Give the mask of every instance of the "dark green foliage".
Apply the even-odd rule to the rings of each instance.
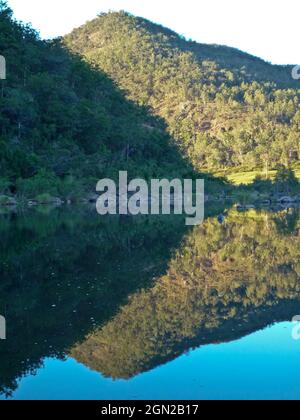
[[[290,193],[292,189],[298,186],[298,179],[297,179],[293,170],[284,166],[278,167],[278,171],[276,176],[275,183],[280,192]]]
[[[94,190],[97,179],[104,177],[116,178],[119,170],[128,170],[131,177],[188,177],[225,170],[237,171],[241,169],[263,169],[266,173],[279,165],[289,166],[299,160],[300,91],[291,76],[291,68],[271,65],[257,58],[227,47],[203,45],[187,41],[170,30],[124,12],[104,14],[63,38],[52,41],[42,41],[31,27],[16,22],[5,2],[0,1],[0,54],[7,58],[7,80],[1,81],[0,98],[0,176],[8,180],[13,191],[22,194],[43,171],[51,176],[56,194],[70,189],[70,183],[63,180],[70,179],[77,193]],[[207,190],[212,193],[230,188],[221,178],[218,182],[211,176],[206,176]],[[39,193],[51,193],[46,182],[38,188]]]
[[[153,117],[145,107],[141,107],[126,99],[116,86],[103,72],[93,68],[62,46],[60,40],[42,41],[32,29],[13,20],[12,13],[5,3],[0,2],[0,53],[7,58],[7,80],[1,82],[0,109],[0,166],[1,176],[7,177],[17,188],[17,192],[23,193],[26,189],[30,191],[41,171],[45,171],[52,176],[52,187],[46,182],[37,190],[43,189],[49,193],[61,179],[72,176],[88,190],[93,190],[99,177],[115,177],[119,170],[127,170],[135,176],[169,176],[192,171],[178,153],[166,131],[163,121]],[[33,178],[30,182],[16,181]]]
[[[45,208],[37,211],[0,216],[0,314],[6,317],[10,330],[10,338],[0,344],[0,394],[9,393],[17,387],[17,379],[41,366],[45,357],[57,357],[63,359],[75,342],[83,340],[86,334],[94,329],[97,324],[109,320],[118,309],[121,303],[126,302],[128,294],[153,283],[153,278],[165,271],[173,249],[178,246],[186,228],[181,217],[130,218],[114,217],[100,218],[95,211],[90,211],[86,208],[71,207],[67,210],[59,209],[52,211],[50,218]]]

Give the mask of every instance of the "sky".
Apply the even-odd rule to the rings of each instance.
[[[88,20],[93,19],[97,14],[111,10],[125,10],[135,15],[141,16],[170,28],[190,39],[204,43],[226,45],[237,48],[276,64],[300,64],[299,22],[300,10],[300,0],[294,0],[152,0],[86,0],[82,1],[58,0],[8,0],[8,4],[14,10],[16,19],[31,23],[43,38],[50,38],[66,34],[74,28],[83,24]]]

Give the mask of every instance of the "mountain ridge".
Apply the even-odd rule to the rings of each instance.
[[[157,34],[161,33],[171,37],[178,47],[183,46],[198,55],[198,58],[203,60],[211,58],[210,59],[220,60],[220,65],[222,62],[222,56],[226,56],[235,57],[245,63],[249,63],[254,62],[268,68],[272,68],[282,72],[288,73],[289,85],[297,87],[299,84],[291,79],[291,73],[296,64],[274,64],[260,57],[247,52],[235,47],[230,46],[223,44],[208,44],[189,39],[173,30],[145,18],[137,16],[123,10],[118,12],[100,13],[97,17],[76,28],[74,28],[71,34],[85,28],[90,25],[98,24],[101,18],[105,18],[111,15],[114,16],[118,16],[121,18],[132,18],[136,22],[137,28],[150,31]],[[70,34],[65,36],[67,39]]]
[[[287,166],[295,161],[290,156],[300,156],[298,136],[299,132],[300,111],[299,107],[300,93],[298,81],[293,80],[291,72],[292,66],[274,66],[248,54],[226,47],[207,46],[187,41],[172,31],[141,18],[135,17],[125,12],[111,12],[101,15],[63,38],[63,44],[74,53],[79,55],[92,66],[108,74],[125,93],[129,99],[141,105],[148,106],[155,114],[164,119],[183,156],[189,160],[197,171],[242,167],[263,169],[266,159],[269,166],[283,165]]]
[[[206,180],[209,193],[222,192],[223,197],[232,186],[213,175],[229,171],[238,173],[246,169],[266,174],[267,181],[265,187],[270,188],[268,175],[271,169],[285,168],[299,164],[300,150],[300,89],[285,67],[278,67],[229,47],[209,46],[187,41],[173,31],[141,18],[137,18],[125,12],[103,14],[64,37],[48,41],[41,40],[34,29],[15,20],[12,11],[4,1],[0,0],[0,54],[5,56],[7,64],[7,80],[1,80],[0,113],[0,196],[10,195],[45,201],[45,193],[68,200],[76,200],[93,192],[97,181],[102,177],[116,179],[120,170],[128,170],[130,178],[147,178],[201,177]],[[10,203],[10,199],[1,197],[1,204]]]

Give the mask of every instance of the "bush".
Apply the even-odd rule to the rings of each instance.
[[[58,194],[58,189],[60,181],[53,173],[48,172],[45,170],[41,170],[38,174],[31,178],[23,179],[18,179],[16,185],[17,189],[17,193],[19,196],[23,196],[27,198],[33,198],[42,194],[46,193],[54,196]]]
[[[43,204],[50,204],[55,201],[55,198],[51,196],[51,195],[47,193],[43,193],[35,197],[35,199],[38,203]]]
[[[9,192],[9,188],[11,183],[10,182],[7,178],[0,177],[0,195],[7,194]]]
[[[58,189],[59,195],[61,197],[68,200],[76,201],[82,197],[84,191],[84,187],[82,182],[71,175],[69,175],[60,181]]]
[[[290,193],[298,187],[299,187],[299,183],[294,171],[290,168],[284,166],[280,166],[279,168],[278,166],[278,171],[275,180],[275,184],[278,192],[281,193]]]
[[[258,192],[258,193],[271,192],[272,190],[272,181],[258,174],[251,185],[251,188]]]
[[[0,195],[0,206],[11,206],[16,205],[16,200],[14,198],[3,195]]]

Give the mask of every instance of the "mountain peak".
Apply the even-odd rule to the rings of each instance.
[[[198,171],[241,167],[249,169],[256,167],[263,169],[267,165],[290,164],[290,157],[299,155],[298,145],[299,93],[299,83],[292,78],[290,66],[276,66],[233,48],[222,46],[201,44],[187,40],[172,31],[145,19],[133,16],[125,12],[105,14],[75,30],[63,40],[65,45],[72,51],[80,55],[91,65],[107,74],[127,96],[131,100],[139,105],[146,106],[156,115],[164,119],[173,138],[181,152]]]

